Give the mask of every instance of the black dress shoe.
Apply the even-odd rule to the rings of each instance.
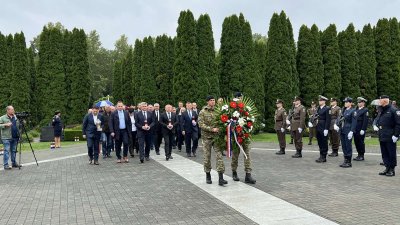
[[[193,153],[193,157],[196,157],[197,156],[196,153]]]
[[[353,159],[355,161],[364,161],[364,157],[362,156],[358,156]]]
[[[141,161],[139,162],[144,163],[144,160],[142,159],[139,160]]]
[[[99,165],[99,162],[95,160],[94,163],[94,165]]]
[[[385,175],[389,177],[395,176],[395,172],[394,169],[389,169],[389,170]]]
[[[131,158],[134,158],[134,155],[130,155]]]
[[[386,169],[378,174],[381,175],[386,175],[386,174],[389,170],[389,169],[387,166]]]
[[[16,164],[12,165],[12,168],[19,168],[23,166],[21,165]]]
[[[326,162],[326,159],[321,157],[319,158],[316,160],[314,160],[318,163],[321,163]]]
[[[382,161],[380,164],[381,166],[385,166],[385,165]]]
[[[166,161],[170,160],[169,159],[169,157],[166,157]]]
[[[148,161],[151,159],[149,157],[145,157],[145,160]]]
[[[187,157],[192,157],[191,154],[187,154]]]
[[[6,166],[8,167],[4,167],[4,170],[11,170],[13,168]]]
[[[93,160],[89,160],[89,164],[93,164]]]
[[[169,159],[173,159],[173,157],[171,156],[169,156]]]

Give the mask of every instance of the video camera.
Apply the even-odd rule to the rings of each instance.
[[[30,112],[24,111],[22,112],[16,112],[15,115],[18,119],[23,120],[27,118],[31,115]]]

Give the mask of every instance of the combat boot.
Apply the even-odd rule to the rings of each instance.
[[[227,181],[223,179],[223,173],[221,172],[217,173],[219,174],[219,183],[217,183],[221,186],[224,186],[224,184],[228,184],[228,182]]]
[[[256,180],[252,178],[251,173],[246,173],[245,182],[245,183],[254,184],[256,183]]]
[[[212,184],[211,176],[210,172],[207,172],[206,175],[206,183],[208,184]]]
[[[386,175],[388,173],[389,169],[389,167],[386,167],[384,171],[380,172],[379,175]]]
[[[240,181],[240,179],[239,179],[236,171],[232,171],[232,176],[234,181]]]
[[[320,157],[316,160],[314,160],[318,163],[322,163],[326,162],[326,156],[322,155],[320,155]]]
[[[337,157],[338,155],[338,150],[336,149],[337,150],[332,150],[332,153],[328,155],[331,157]]]
[[[394,168],[390,168],[386,174],[384,175],[391,177],[391,176],[395,176],[395,172]]]
[[[289,144],[293,144],[293,138],[291,138],[291,140]]]
[[[285,149],[283,148],[281,148],[280,151],[279,151],[274,154],[281,155],[285,155]]]
[[[351,156],[349,157],[345,157],[343,164],[340,165],[340,167],[344,168],[348,168],[352,167],[351,162]]]
[[[292,158],[302,158],[302,155],[301,150],[297,150],[295,154],[296,155],[292,155]]]

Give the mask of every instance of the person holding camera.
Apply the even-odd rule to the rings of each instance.
[[[54,131],[54,136],[55,148],[61,148],[61,143],[60,145],[62,132],[63,131],[61,117],[60,119],[61,113],[61,112],[57,110],[54,115],[52,122],[52,124]]]
[[[11,160],[13,168],[18,168],[21,166],[17,164],[16,159],[17,145],[20,137],[18,128],[19,122],[15,114],[13,106],[6,106],[6,114],[0,117],[0,123],[1,137],[4,147],[3,165],[5,170],[10,170],[11,168],[8,163],[9,158],[9,154],[11,154]]]

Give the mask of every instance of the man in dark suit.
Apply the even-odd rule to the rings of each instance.
[[[192,105],[189,101],[186,104],[186,111],[182,113],[181,120],[181,129],[185,139],[185,145],[186,149],[187,157],[192,157],[190,156],[196,157],[196,152],[198,144],[198,126],[197,122],[198,118],[198,114],[192,110]],[[193,141],[193,145],[192,147],[192,143]]]
[[[98,159],[99,155],[99,146],[101,135],[102,129],[104,125],[104,121],[103,116],[99,114],[99,107],[93,105],[92,112],[88,114],[84,117],[82,128],[83,138],[87,139],[88,154],[89,158],[89,163],[92,164],[94,159],[94,165],[99,165]]]
[[[161,115],[160,119],[160,123],[165,144],[165,150],[166,160],[173,159],[172,155],[171,157],[173,138],[174,140],[174,134],[176,130],[175,127],[177,127],[179,124],[176,114],[172,112],[172,106],[170,105],[166,105],[165,108],[166,112]]]
[[[130,117],[127,111],[124,110],[124,106],[122,102],[123,101],[118,101],[117,106],[117,110],[112,113],[110,118],[109,125],[111,135],[115,140],[116,149],[117,163],[121,163],[121,147],[123,143],[123,158],[124,162],[128,163],[129,161],[127,156],[128,154],[130,135],[130,131],[132,130],[131,126],[132,126]]]
[[[155,125],[153,131],[153,139],[156,152],[157,155],[160,155],[160,147],[162,140],[161,126],[159,123],[160,118],[161,116],[160,107],[159,103],[155,103],[154,106],[154,111],[153,111],[155,118]]]
[[[199,114],[200,110],[197,109],[197,104],[198,103],[194,102],[192,104],[192,109],[198,116]],[[201,129],[198,125],[198,139],[202,138],[201,137]]]
[[[145,158],[147,162],[148,161],[150,160],[150,156],[149,158],[151,143],[152,129],[154,129],[156,119],[153,113],[147,111],[147,107],[148,107],[147,103],[141,103],[141,111],[136,114],[135,126],[137,127],[138,131],[137,135],[138,135],[139,146],[140,158],[141,163],[143,163]]]

